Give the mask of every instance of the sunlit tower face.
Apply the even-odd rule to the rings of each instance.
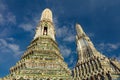
[[[42,13],[39,25],[38,25],[34,39],[36,39],[38,37],[43,36],[47,36],[53,39],[54,41],[55,39],[55,31],[53,21],[52,15],[52,11],[50,9],[46,8]]]

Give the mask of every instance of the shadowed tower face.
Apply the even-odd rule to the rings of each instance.
[[[35,35],[33,40],[27,48],[27,49],[22,56],[20,61],[17,62],[15,66],[11,67],[10,72],[10,74],[8,78],[9,80],[11,76],[11,80],[21,80],[25,79],[34,80],[66,80],[71,80],[71,73],[66,64],[64,61],[63,57],[61,56],[60,51],[58,47],[57,42],[55,40],[55,33],[51,10],[47,8],[42,12],[41,19],[37,27]]]
[[[107,57],[103,55],[98,51],[95,48],[91,40],[90,39],[85,33],[82,28],[80,24],[76,24],[76,29],[77,33],[76,38],[77,47],[78,57],[78,61],[74,69],[73,70],[73,74],[74,80],[100,80],[98,79],[102,80],[99,78],[102,78],[103,75],[104,79],[105,80],[113,80],[111,79],[110,79],[113,74],[113,79],[115,76],[120,77],[119,75],[120,71],[120,66],[119,62],[108,59]]]
[[[94,53],[96,50],[93,44],[89,38],[85,33],[82,28],[80,24],[76,24],[76,28],[77,34],[76,38],[77,48],[78,55],[79,57],[78,56],[79,60],[78,62],[85,62],[83,61],[87,60],[92,57],[94,56],[98,57],[96,56],[101,56],[101,57],[103,56],[97,53]]]
[[[79,57],[78,56],[79,60],[78,62],[83,62],[93,57],[100,57],[101,58],[105,57],[105,56],[101,54],[101,53],[97,51],[92,42],[90,39],[83,30],[80,24],[76,24],[76,33],[77,31],[76,40],[77,46],[77,50]]]

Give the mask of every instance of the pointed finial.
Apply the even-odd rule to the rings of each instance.
[[[47,8],[42,12],[41,19],[42,20],[48,20],[52,22],[53,22],[52,17],[52,11],[48,8]]]
[[[79,36],[83,36],[81,35],[85,34],[80,24],[77,23],[76,26],[77,35]]]

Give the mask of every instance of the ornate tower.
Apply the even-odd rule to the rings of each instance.
[[[52,38],[54,41],[55,39],[55,31],[52,17],[52,13],[50,9],[45,9],[42,14],[41,17],[40,23],[39,24],[36,30],[36,33],[34,39],[35,39],[41,36],[48,36]]]
[[[107,79],[104,80],[111,80],[108,78],[114,77],[112,78],[120,77],[120,64],[116,61],[115,60],[115,64],[113,60],[109,59],[96,50],[93,44],[90,39],[85,33],[82,28],[79,24],[76,24],[76,28],[77,34],[76,39],[77,47],[78,57],[78,61],[74,69],[73,70],[73,74],[74,80],[100,80],[98,79],[102,77],[102,76]]]
[[[71,80],[71,72],[68,68],[66,64],[64,62],[63,58],[60,53],[60,51],[57,44],[55,40],[55,31],[53,22],[52,17],[52,13],[50,9],[45,9],[42,14],[41,19],[38,26],[37,27],[35,36],[33,40],[29,46],[28,47],[24,54],[22,55],[21,60],[17,62],[15,66],[11,67],[10,71],[10,75],[4,79],[7,80],[8,78],[8,80],[12,79],[10,80]]]

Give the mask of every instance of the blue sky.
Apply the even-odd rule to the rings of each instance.
[[[41,13],[45,8],[49,8],[51,9],[53,13],[53,17],[55,25],[56,33],[56,39],[58,43],[61,50],[61,52],[64,57],[66,63],[68,64],[69,68],[73,68],[76,62],[77,58],[76,48],[75,37],[76,33],[75,28],[75,24],[78,23],[82,26],[84,30],[89,36],[93,42],[95,46],[100,52],[109,57],[116,57],[119,61],[120,59],[120,8],[120,0],[0,0],[0,77],[2,77],[8,74],[9,72],[9,68],[14,65],[20,58],[20,57],[24,52],[32,40],[34,36],[36,27],[40,19]]]

